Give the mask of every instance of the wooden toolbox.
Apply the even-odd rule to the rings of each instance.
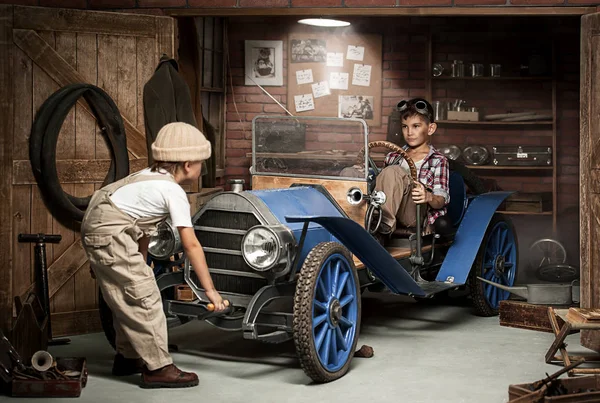
[[[563,392],[561,395],[549,396],[549,391],[546,385],[536,391],[531,391],[532,383],[526,384],[509,385],[508,393],[509,397],[508,403],[517,402],[522,403],[545,402],[543,403],[560,402],[600,402],[600,375],[568,378],[560,378],[556,380]]]
[[[552,192],[530,193],[518,192],[510,195],[505,201],[502,210],[520,212],[534,212],[539,213],[552,210]]]
[[[83,388],[87,385],[88,373],[85,358],[62,358],[56,357],[56,366],[62,371],[68,370],[72,371],[76,371],[80,374],[76,377],[65,379],[22,379],[12,378],[11,395],[14,397],[79,397]]]
[[[508,166],[552,166],[552,148],[545,146],[492,146],[492,161],[493,165]]]

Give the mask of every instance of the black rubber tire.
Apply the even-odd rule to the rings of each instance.
[[[519,262],[518,242],[517,235],[512,222],[508,217],[502,214],[496,213],[492,218],[488,226],[475,260],[470,271],[467,282],[475,314],[478,316],[489,317],[499,315],[499,310],[490,306],[486,301],[484,287],[484,283],[476,277],[481,276],[481,269],[485,255],[485,248],[491,230],[497,222],[504,221],[512,232],[514,237],[515,243],[517,247],[516,262]],[[515,279],[518,274],[518,266],[515,275]]]
[[[303,371],[314,381],[320,383],[330,382],[340,378],[346,374],[349,369],[359,337],[361,317],[361,291],[357,272],[353,262],[351,253],[342,245],[336,242],[321,242],[310,251],[303,264],[298,279],[294,298],[293,321],[293,336],[297,354]],[[334,372],[327,371],[320,363],[312,335],[312,315],[314,295],[316,291],[317,277],[322,265],[331,254],[338,253],[345,256],[352,268],[356,287],[358,310],[356,331],[349,358],[343,367]]]
[[[463,180],[472,194],[477,195],[487,192],[483,182],[476,174],[460,162],[454,160],[448,159],[449,167],[450,170],[458,173],[462,176]]]
[[[537,268],[535,274],[536,278],[542,281],[546,281],[550,282],[561,283],[571,282],[580,278],[580,270],[578,267],[574,266],[564,263],[559,263],[555,264],[551,264],[542,266]],[[555,270],[555,274],[552,273],[551,269]]]
[[[101,88],[88,84],[72,84],[64,87],[55,92],[47,99],[38,111],[34,120],[29,141],[29,154],[33,173],[47,207],[54,216],[65,223],[70,221],[81,222],[91,196],[81,198],[73,196],[64,192],[59,181],[56,166],[56,146],[61,127],[68,113],[81,96],[86,100],[98,122],[99,126],[109,145],[111,156],[111,164],[102,186],[120,179],[129,174],[129,163],[125,131],[122,118],[114,101]]]
[[[107,340],[112,348],[116,350],[116,333],[114,327],[113,314],[103,297],[101,290],[98,290],[98,300],[99,314],[103,331]],[[189,322],[192,319],[185,317],[171,317],[167,317],[167,328],[169,329],[177,327]]]

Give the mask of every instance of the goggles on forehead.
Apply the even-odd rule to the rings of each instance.
[[[421,100],[414,103],[413,106],[417,112],[418,112],[427,116],[431,115],[430,114],[426,102]],[[402,112],[407,109],[408,109],[410,101],[402,100],[397,105],[397,111]]]

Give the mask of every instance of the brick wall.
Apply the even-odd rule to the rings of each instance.
[[[580,6],[600,4],[600,0],[22,0],[10,1],[0,0],[0,4],[15,4],[35,6],[100,9],[154,9],[159,10],[169,8],[242,8],[272,7],[287,8],[317,7],[348,8],[373,7],[383,8],[423,6],[453,7],[458,6],[491,6],[500,7],[523,6]]]
[[[380,32],[383,36],[382,126],[370,128],[372,140],[386,140],[388,117],[399,100],[417,96],[426,96],[426,68],[427,32],[432,32],[435,39],[434,60],[449,65],[453,59],[461,59],[467,62],[502,63],[505,73],[510,69],[518,68],[521,61],[509,34],[500,36],[506,46],[496,46],[491,59],[489,50],[490,42],[503,28],[513,32],[512,39],[548,34],[552,31],[556,34],[557,74],[558,204],[560,212],[578,205],[579,154],[578,92],[579,80],[578,19],[530,19],[509,23],[504,19],[449,19],[439,18],[425,19],[407,18],[379,19],[358,21],[359,30],[367,32]],[[286,34],[294,22],[284,19],[237,18],[231,20],[230,43],[231,74],[235,99],[229,90],[227,121],[227,176],[240,176],[249,181],[248,168],[251,160],[244,155],[250,151],[251,121],[257,114],[285,114],[283,110],[257,87],[244,85],[244,40],[249,38],[283,40],[286,47]],[[495,81],[479,82],[433,80],[433,100],[466,99],[469,105],[476,106],[488,114],[525,110],[552,111],[552,83],[548,81]],[[435,145],[455,144],[463,147],[470,144],[492,145],[552,145],[550,127],[484,127],[470,128],[440,125],[433,139]],[[495,179],[501,188],[520,191],[539,192],[552,190],[552,177],[550,171],[532,174],[520,172],[477,172],[481,175]],[[287,97],[286,87],[287,75],[284,69],[284,87],[265,87],[281,104],[286,105]],[[435,33],[448,31],[488,31],[484,36],[479,32],[476,38],[466,44],[463,33],[439,35]]]

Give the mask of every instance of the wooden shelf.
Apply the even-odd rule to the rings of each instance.
[[[554,122],[552,121],[520,121],[516,122],[512,121],[508,122],[504,121],[458,121],[440,120],[435,122],[438,124],[449,125],[459,125],[482,126],[552,126]]]
[[[513,211],[509,211],[497,210],[498,214],[499,213],[510,215],[539,215],[550,216],[553,214],[552,211],[537,212],[533,212]]]
[[[478,81],[552,81],[553,78],[544,76],[536,77],[526,77],[516,76],[512,77],[508,76],[494,77],[485,76],[481,77],[462,77],[440,76],[432,76],[432,80],[455,80]]]
[[[549,170],[549,171],[553,170],[553,166],[507,166],[485,165],[467,165],[468,169],[481,170],[517,170],[515,171],[524,170],[530,171],[545,170]]]

